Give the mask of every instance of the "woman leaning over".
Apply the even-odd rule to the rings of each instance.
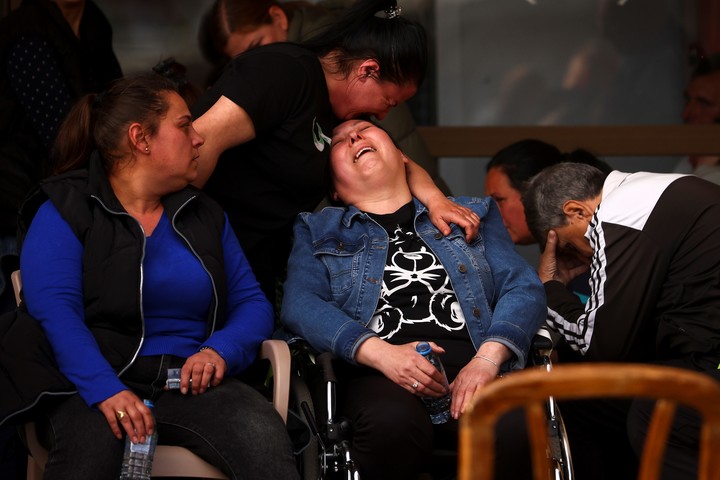
[[[51,448],[45,478],[118,478],[123,451],[123,435],[140,440],[157,428],[160,443],[185,446],[233,478],[297,478],[289,440],[280,416],[262,395],[236,378],[255,358],[259,345],[273,330],[272,308],[263,295],[220,206],[190,185],[198,176],[199,149],[204,139],[195,131],[188,108],[169,82],[155,73],[121,80],[103,94],[86,96],[76,105],[60,131],[58,145],[61,175],[47,179],[23,207],[22,218],[29,225],[20,256],[27,311],[38,320],[50,345],[60,371],[78,392],[54,401],[37,420],[40,435]],[[181,391],[164,391],[167,368],[182,368]],[[154,399],[156,425],[142,398]]]
[[[343,12],[342,16],[323,33],[301,46],[287,43],[275,43],[252,49],[232,59],[212,88],[193,106],[197,117],[195,127],[205,138],[198,180],[193,183],[201,186],[224,207],[265,293],[272,299],[277,280],[284,272],[290,248],[293,223],[298,213],[313,210],[323,198],[328,170],[330,136],[334,127],[346,119],[374,116],[382,120],[393,107],[412,97],[424,78],[427,64],[426,36],[422,26],[399,15],[396,2],[388,0],[360,0]],[[476,235],[479,219],[470,210],[450,202],[422,169],[410,161],[408,176],[413,193],[430,209],[432,221],[445,234],[450,233],[449,222],[453,222],[470,231],[469,237]]]

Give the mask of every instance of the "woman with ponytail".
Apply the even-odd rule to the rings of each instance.
[[[258,284],[220,205],[189,184],[196,179],[202,138],[193,127],[189,109],[171,81],[155,73],[116,80],[103,95],[86,95],[73,108],[57,134],[58,175],[45,179],[24,203],[21,211],[22,249],[20,257],[25,305],[0,322],[3,339],[17,348],[0,352],[1,376],[0,423],[34,420],[50,452],[44,473],[46,479],[118,479],[126,436],[136,443],[157,430],[159,444],[184,446],[225,473],[228,478],[299,479],[289,437],[282,418],[262,394],[239,378],[255,359],[260,345],[274,330],[273,311]],[[169,369],[180,369],[179,389],[169,390]],[[142,399],[154,401],[152,413]]]
[[[276,43],[254,48],[231,60],[219,78],[194,107],[195,127],[205,138],[196,185],[201,186],[224,207],[265,293],[273,300],[278,279],[283,276],[291,244],[292,225],[298,213],[314,210],[326,194],[331,132],[341,121],[354,118],[385,117],[391,109],[413,96],[424,79],[427,67],[427,39],[422,26],[405,18],[396,2],[389,0],[360,0],[345,10],[341,16],[322,33],[301,46],[287,43]],[[413,193],[430,209],[432,221],[443,234],[450,233],[450,222],[465,228],[469,240],[476,235],[480,219],[470,211],[448,200],[424,170],[409,161],[408,177]]]

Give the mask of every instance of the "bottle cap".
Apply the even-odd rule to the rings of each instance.
[[[152,400],[148,399],[143,399],[143,403],[150,408],[154,408],[154,404]]]
[[[425,355],[432,351],[432,349],[428,342],[423,341],[423,342],[418,343],[416,346],[416,351],[422,355]]]

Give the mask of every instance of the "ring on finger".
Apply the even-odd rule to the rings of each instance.
[[[122,421],[123,419],[127,414],[127,413],[121,410],[117,410],[115,413],[116,417],[119,420],[117,421]]]
[[[413,389],[417,389],[419,385],[419,384],[417,381],[413,383],[412,386]]]
[[[216,369],[216,364],[211,362],[207,362],[206,365],[208,365],[212,367],[214,369]]]

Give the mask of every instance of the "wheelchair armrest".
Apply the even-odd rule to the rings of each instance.
[[[333,362],[337,357],[331,352],[326,352],[320,353],[316,350],[305,340],[301,338],[294,338],[290,341],[289,345],[293,352],[299,352],[310,357],[313,363],[317,365],[322,373],[324,383],[337,383],[337,380],[334,369]]]
[[[552,350],[553,346],[552,339],[543,335],[538,333],[533,337],[531,345],[531,350],[536,353],[545,350]]]
[[[324,352],[316,357],[319,364],[322,370],[323,378],[326,383],[330,382],[337,383],[337,380],[332,362],[335,357],[332,353],[328,352]]]
[[[555,346],[559,337],[556,333],[552,331],[546,326],[541,326],[531,341],[530,356],[531,360],[534,365],[547,365],[550,361],[554,346]]]
[[[281,340],[271,339],[263,341],[261,345],[260,357],[269,360],[272,367],[273,375],[273,405],[280,414],[284,422],[287,422],[291,365],[290,351],[287,343]]]

